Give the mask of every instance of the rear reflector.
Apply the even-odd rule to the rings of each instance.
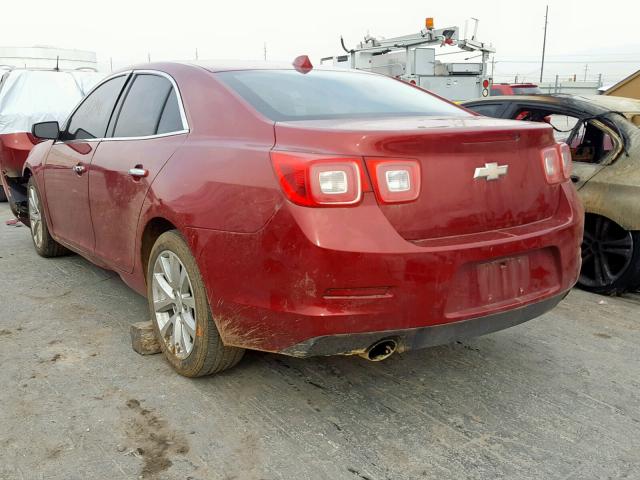
[[[271,158],[277,178],[284,193],[288,199],[294,203],[305,206],[327,207],[356,205],[361,201],[363,190],[368,190],[368,182],[365,175],[361,157],[344,157],[329,155],[322,155],[292,152],[272,151]]]
[[[367,167],[371,176],[377,198],[380,203],[401,203],[413,201],[419,197],[421,181],[420,172],[420,165],[416,160],[406,159],[382,158],[366,158]]]

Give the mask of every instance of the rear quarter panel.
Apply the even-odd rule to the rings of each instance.
[[[640,176],[640,133],[636,133],[630,142],[629,157],[623,151],[614,163],[604,167],[589,180],[579,191],[579,196],[586,212],[601,215],[612,220],[628,230],[640,230]]]
[[[195,74],[191,68],[188,72],[171,72],[180,88],[190,129],[187,139],[156,177],[143,204],[139,221],[136,248],[136,265],[132,277],[124,280],[140,293],[144,293],[144,267],[141,259],[142,237],[148,223],[156,218],[168,219],[185,237],[198,261],[199,254],[195,250],[197,242],[193,237],[199,229],[245,234],[259,231],[282,206],[284,199],[277,184],[268,154],[275,142],[273,123],[262,118],[241,102],[214,79],[214,74],[204,70]]]

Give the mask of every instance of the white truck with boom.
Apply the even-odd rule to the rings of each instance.
[[[459,27],[449,27],[435,30],[432,18],[427,18],[424,29],[415,34],[389,38],[378,38],[368,35],[354,48],[348,50],[341,36],[341,45],[347,54],[322,58],[321,63],[336,66],[370,71],[394,77],[414,84],[448,99],[457,102],[489,95],[489,88],[492,80],[487,71],[488,56],[496,51],[493,47],[476,39],[478,19],[471,19],[475,22],[471,38],[459,39]],[[481,61],[476,63],[458,62],[447,63],[436,60],[436,56],[454,54],[463,52],[480,52],[477,56],[471,58],[481,57]],[[437,55],[434,46],[443,47],[458,47],[458,51],[448,52]]]

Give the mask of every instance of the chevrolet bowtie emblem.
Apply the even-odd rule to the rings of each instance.
[[[499,164],[494,162],[492,163],[485,163],[484,167],[476,167],[473,179],[484,178],[487,180],[497,180],[501,176],[507,174],[508,169],[508,165],[497,165]]]

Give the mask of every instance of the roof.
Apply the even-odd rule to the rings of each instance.
[[[134,70],[157,70],[172,74],[180,70],[191,69],[205,70],[213,73],[217,72],[247,70],[294,70],[295,68],[292,63],[284,62],[250,61],[234,60],[197,60],[193,61],[166,61],[137,64],[122,68],[112,73],[117,74]],[[326,71],[354,72],[372,76],[373,73],[355,69],[322,65],[318,64],[313,66],[313,70]]]
[[[237,70],[294,70],[293,62],[252,61],[232,60],[197,60],[199,61],[180,62],[189,65],[199,66],[212,72],[217,72]],[[348,71],[349,69],[342,67],[335,67],[328,65],[322,65],[319,63],[313,66],[313,70],[338,71]],[[360,70],[351,70],[355,72]]]
[[[463,105],[471,103],[477,103],[502,102],[506,101],[511,102],[527,102],[557,104],[562,104],[567,105],[572,104],[588,104],[603,110],[625,112],[640,112],[640,100],[630,99],[631,98],[598,95],[513,95],[509,96],[505,96],[487,97],[467,102],[463,102]]]
[[[622,80],[617,83],[612,85],[607,88],[606,88],[605,92],[609,92],[614,91],[629,83],[637,78],[640,78],[640,70],[638,70]]]

